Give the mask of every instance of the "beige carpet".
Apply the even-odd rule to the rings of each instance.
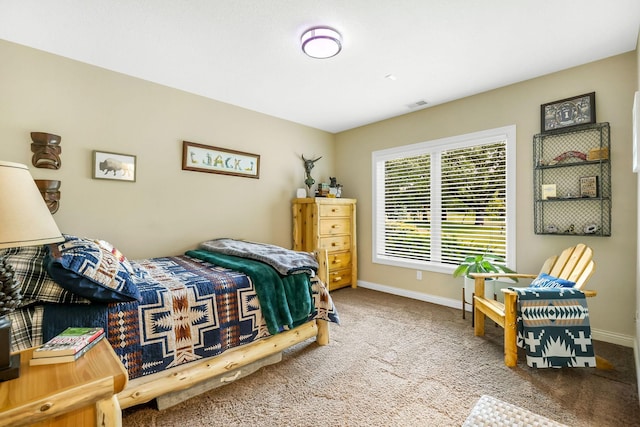
[[[489,395],[568,426],[640,426],[640,414],[632,349],[599,342],[595,343],[595,352],[615,364],[615,371],[603,371],[590,368],[572,369],[532,369],[527,367],[522,354],[517,368],[504,367],[502,352],[502,329],[487,325],[488,335],[484,338],[474,337],[469,318],[462,320],[461,311],[369,290],[345,288],[332,293],[342,320],[342,326],[331,325],[331,344],[321,348],[311,341],[300,344],[285,353],[282,363],[266,367],[250,376],[162,411],[150,404],[124,410],[123,426],[461,426],[482,395]]]

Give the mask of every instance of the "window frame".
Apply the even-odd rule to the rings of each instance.
[[[378,254],[379,237],[385,233],[378,233],[378,226],[384,227],[384,161],[407,157],[412,157],[431,153],[431,181],[439,184],[441,176],[440,156],[433,154],[448,150],[506,141],[506,186],[505,190],[506,212],[505,224],[506,228],[506,265],[515,270],[516,254],[516,197],[515,193],[516,181],[515,161],[516,157],[516,125],[510,125],[502,127],[396,147],[372,152],[372,263],[381,264],[426,271],[431,271],[451,274],[457,266],[433,261],[422,261],[402,259]],[[440,218],[441,195],[439,186],[434,185],[431,189],[431,201],[432,217]],[[439,221],[433,221],[432,230],[440,231],[432,242],[437,242],[435,251],[439,250],[439,244],[441,233]]]

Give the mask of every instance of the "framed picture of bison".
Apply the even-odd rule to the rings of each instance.
[[[132,155],[98,151],[94,150],[93,153],[92,174],[92,178],[97,179],[104,179],[131,182],[136,182],[136,156]]]

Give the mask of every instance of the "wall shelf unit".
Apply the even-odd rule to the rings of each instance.
[[[611,236],[611,173],[610,150],[610,130],[609,123],[597,123],[537,134],[533,139],[534,179],[534,234],[564,235]]]

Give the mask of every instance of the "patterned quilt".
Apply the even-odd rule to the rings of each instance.
[[[30,312],[28,323],[42,323],[42,341],[48,339],[66,326],[107,326],[107,337],[128,371],[131,379],[155,373],[188,362],[220,354],[226,350],[270,335],[251,279],[248,275],[186,256],[156,258],[132,262],[141,268],[146,274],[137,284],[142,296],[142,303],[137,301],[120,303],[83,305],[53,304],[45,305],[41,320],[33,319],[34,314]],[[316,277],[309,281],[309,291],[312,295],[313,306],[308,315],[309,320],[318,318],[338,323],[339,319],[327,290]]]
[[[518,346],[526,350],[526,358],[528,366],[540,368],[552,367],[556,368],[567,367],[596,367],[596,362],[592,343],[588,309],[585,295],[579,290],[568,288],[510,288],[518,293],[517,316],[518,338]]]

